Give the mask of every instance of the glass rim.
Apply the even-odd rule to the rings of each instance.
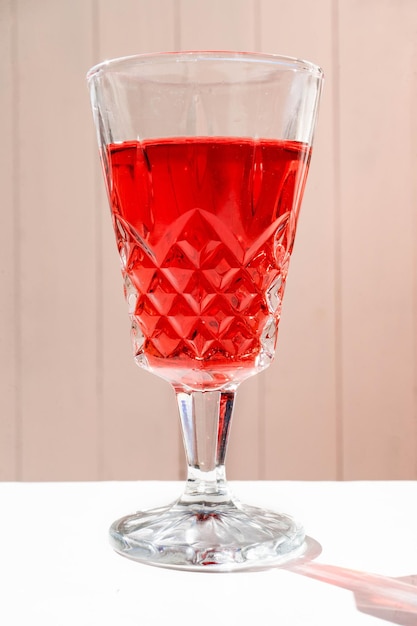
[[[243,60],[250,63],[275,66],[284,70],[310,74],[320,80],[324,79],[324,73],[320,66],[312,62],[299,58],[278,54],[270,53],[231,51],[188,50],[182,51],[144,53],[119,57],[102,61],[89,69],[86,76],[88,82],[98,74],[104,72],[122,70],[132,65],[144,65],[150,62],[174,62],[217,61],[224,60],[232,63]]]

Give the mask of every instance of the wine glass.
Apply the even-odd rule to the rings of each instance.
[[[116,551],[135,560],[160,566],[201,571],[255,569],[284,562],[301,554],[306,547],[304,529],[287,515],[242,504],[230,492],[225,473],[225,458],[236,390],[242,381],[268,367],[274,356],[279,318],[300,205],[307,176],[323,76],[320,68],[309,62],[281,56],[232,52],[184,52],[140,55],[107,61],[92,68],[87,77],[131,323],[135,363],[172,383],[177,398],[188,470],[184,492],[176,502],[158,509],[134,513],[115,522],[110,529],[111,542]]]

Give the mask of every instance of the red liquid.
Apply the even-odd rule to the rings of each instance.
[[[241,379],[266,366],[273,356],[277,326],[299,208],[309,163],[310,149],[302,143],[232,138],[182,138],[117,144],[108,146],[109,192],[133,328],[135,350],[137,361],[169,379],[196,387],[217,385],[235,379]]]

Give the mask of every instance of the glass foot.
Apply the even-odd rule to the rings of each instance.
[[[170,506],[137,513],[120,519],[111,526],[110,533],[112,547],[119,553],[133,560],[162,567],[198,571],[234,571],[248,569],[262,569],[283,564],[302,556],[306,549],[305,535],[303,529],[291,517],[254,507],[231,502],[208,506],[203,504],[184,504],[179,501]]]

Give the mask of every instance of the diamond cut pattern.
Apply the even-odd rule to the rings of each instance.
[[[141,240],[134,240],[124,229],[124,273],[129,276],[129,301],[133,304],[132,319],[136,336],[139,329],[144,336],[143,351],[157,357],[180,357],[185,354],[194,360],[237,359],[254,358],[263,344],[268,353],[273,351],[283,286],[286,278],[279,271],[279,266],[286,263],[282,238],[288,237],[283,228],[281,238],[274,233],[264,235],[251,249],[251,258],[242,248],[234,233],[226,229],[225,225],[214,215],[195,209],[171,224],[166,240],[172,243],[163,250],[163,243],[154,246],[151,255]],[[139,337],[135,352],[142,344]],[[137,293],[132,298],[132,290]]]

